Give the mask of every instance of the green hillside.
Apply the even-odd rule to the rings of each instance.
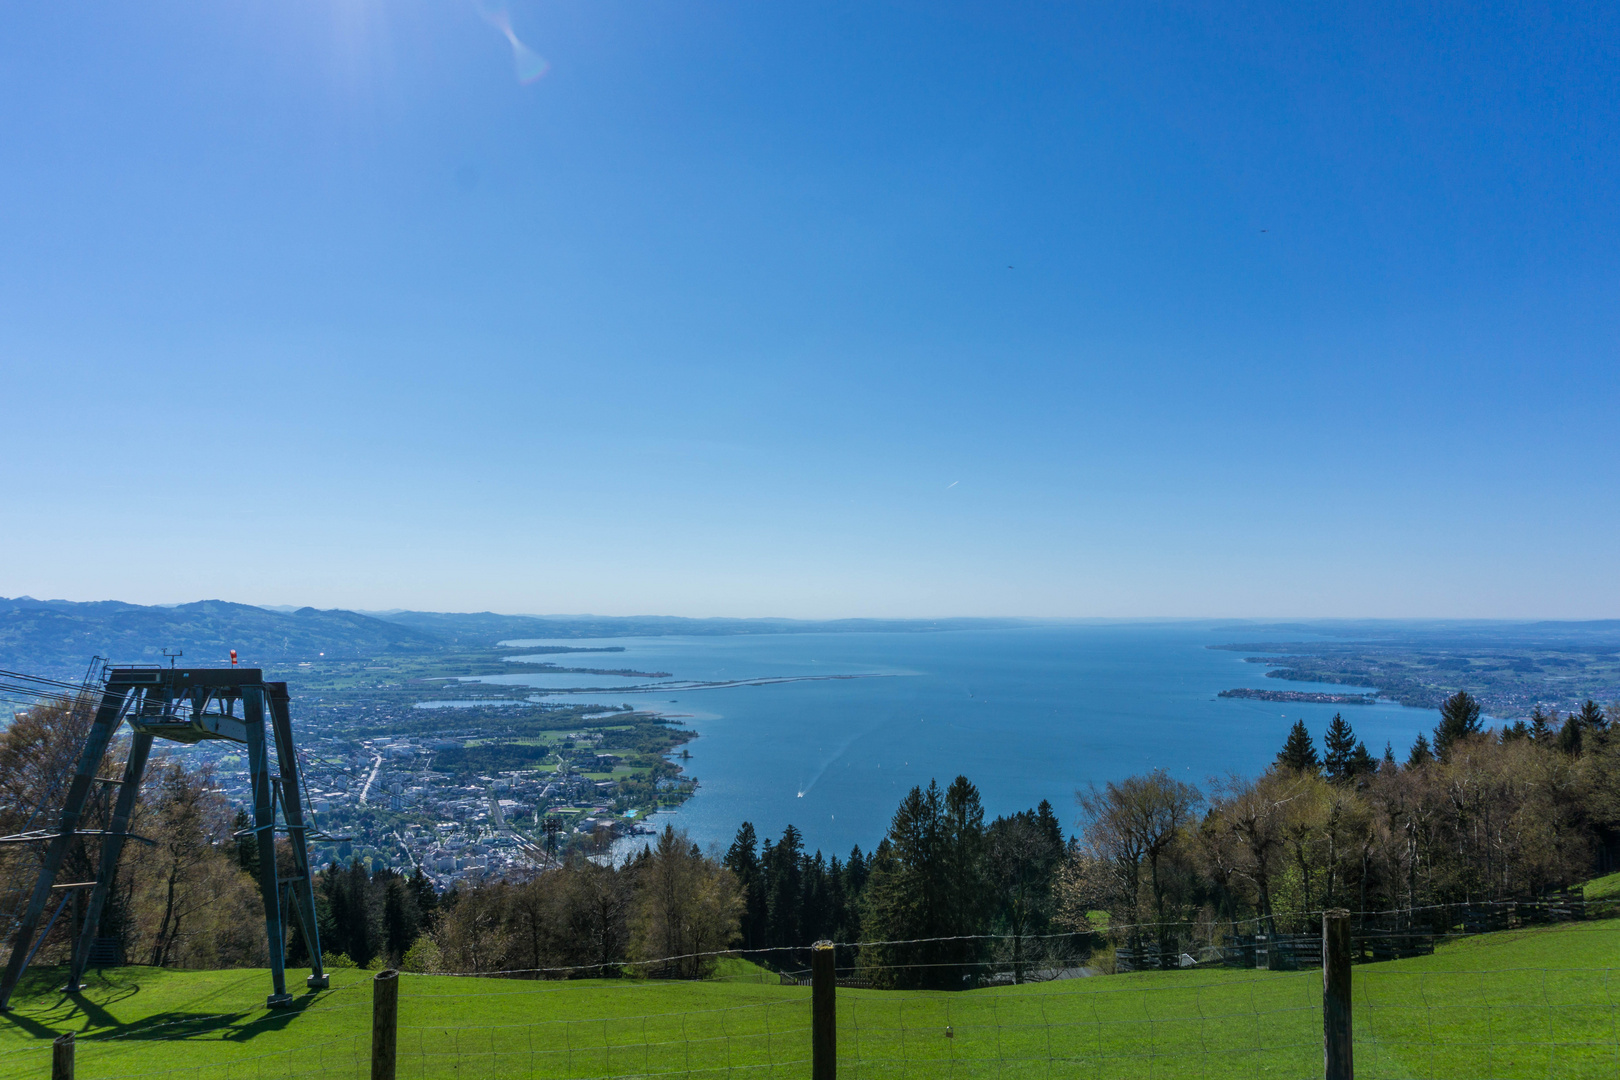
[[[1214,970],[1091,978],[959,993],[839,990],[841,1076],[1301,1077],[1321,1074],[1319,974]],[[754,966],[735,961],[714,981],[690,983],[638,981],[531,982],[406,975],[401,988],[400,1077],[599,1077],[655,1074],[808,1076],[809,990],[780,986]],[[1442,946],[1434,956],[1355,968],[1357,1071],[1359,1077],[1613,1077],[1620,1057],[1620,919],[1485,935]],[[77,1002],[48,991],[60,972],[33,972],[15,1011],[0,1019],[0,1077],[45,1076],[51,1036],[69,1029],[79,1034],[78,1075],[86,1080],[141,1074],[205,1078],[369,1075],[370,976],[352,970],[335,972],[332,991],[309,995],[299,1011],[269,1012],[261,1008],[268,978],[260,971],[189,972],[126,968],[104,972]]]

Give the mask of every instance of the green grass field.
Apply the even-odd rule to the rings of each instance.
[[[1281,973],[1217,970],[1109,976],[961,993],[839,990],[839,1058],[842,1077],[1023,1077],[1148,1078],[1305,1077],[1321,1075],[1320,978],[1318,972]],[[405,975],[400,988],[399,1077],[593,1077],[657,1075],[809,1077],[809,989],[780,986],[753,966],[733,960],[715,981],[688,983],[624,980],[545,982]],[[1431,957],[1359,966],[1354,970],[1356,1071],[1362,1078],[1620,1077],[1620,919],[1484,935],[1444,945]],[[131,967],[97,972],[90,989],[72,999],[51,991],[61,971],[32,972],[12,1011],[0,1018],[0,1077],[48,1076],[50,1038],[70,1029],[78,1035],[77,1075],[85,1080],[138,1075],[212,1080],[369,1075],[370,975],[352,970],[336,971],[332,990],[305,996],[296,1010],[269,1012],[262,1007],[269,981],[265,971],[184,972]]]
[[[1597,901],[1604,902],[1620,900],[1620,871],[1588,881],[1584,887],[1584,897],[1588,902]]]

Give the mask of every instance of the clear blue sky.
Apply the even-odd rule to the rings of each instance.
[[[1620,334],[1620,9],[1606,5],[715,3],[199,2],[0,6],[0,528],[0,594],[163,602],[219,597],[266,604],[700,615],[1299,615],[1620,616]],[[550,67],[514,52],[502,24]]]

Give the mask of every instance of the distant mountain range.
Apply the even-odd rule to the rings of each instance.
[[[248,605],[212,600],[174,606],[142,606],[113,601],[78,603],[58,600],[40,601],[24,597],[0,600],[0,667],[40,674],[81,674],[93,655],[127,663],[160,663],[164,649],[182,650],[188,662],[204,664],[228,663],[230,649],[237,649],[244,665],[326,654],[335,657],[375,656],[397,651],[431,651],[445,646],[444,640],[411,627],[347,611],[304,608],[286,614]]]
[[[486,612],[465,614],[404,611],[361,613],[338,609],[273,609],[215,600],[170,606],[144,606],[115,601],[77,602],[20,598],[0,600],[0,668],[61,677],[81,675],[92,657],[101,656],[119,663],[162,663],[164,649],[181,650],[190,663],[228,663],[230,649],[236,649],[244,665],[313,658],[323,653],[329,658],[362,658],[401,653],[428,653],[455,646],[492,646],[503,640],[640,636],[768,634],[819,632],[908,632],[1018,624],[1026,621],[999,619],[801,621],[782,619],[690,619],[673,617],[513,616]]]
[[[448,642],[466,644],[492,644],[504,640],[685,635],[699,636],[863,632],[923,632],[940,630],[1028,625],[1038,620],[969,618],[929,620],[846,619],[825,621],[782,619],[691,618],[662,616],[609,617],[585,615],[543,616],[395,611],[372,613],[376,618],[434,635]]]

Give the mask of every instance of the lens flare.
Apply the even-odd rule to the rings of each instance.
[[[509,14],[505,9],[488,10],[479,5],[479,11],[484,20],[503,34],[512,48],[515,72],[519,82],[529,86],[541,78],[551,69],[549,62],[521,41],[513,29]]]

